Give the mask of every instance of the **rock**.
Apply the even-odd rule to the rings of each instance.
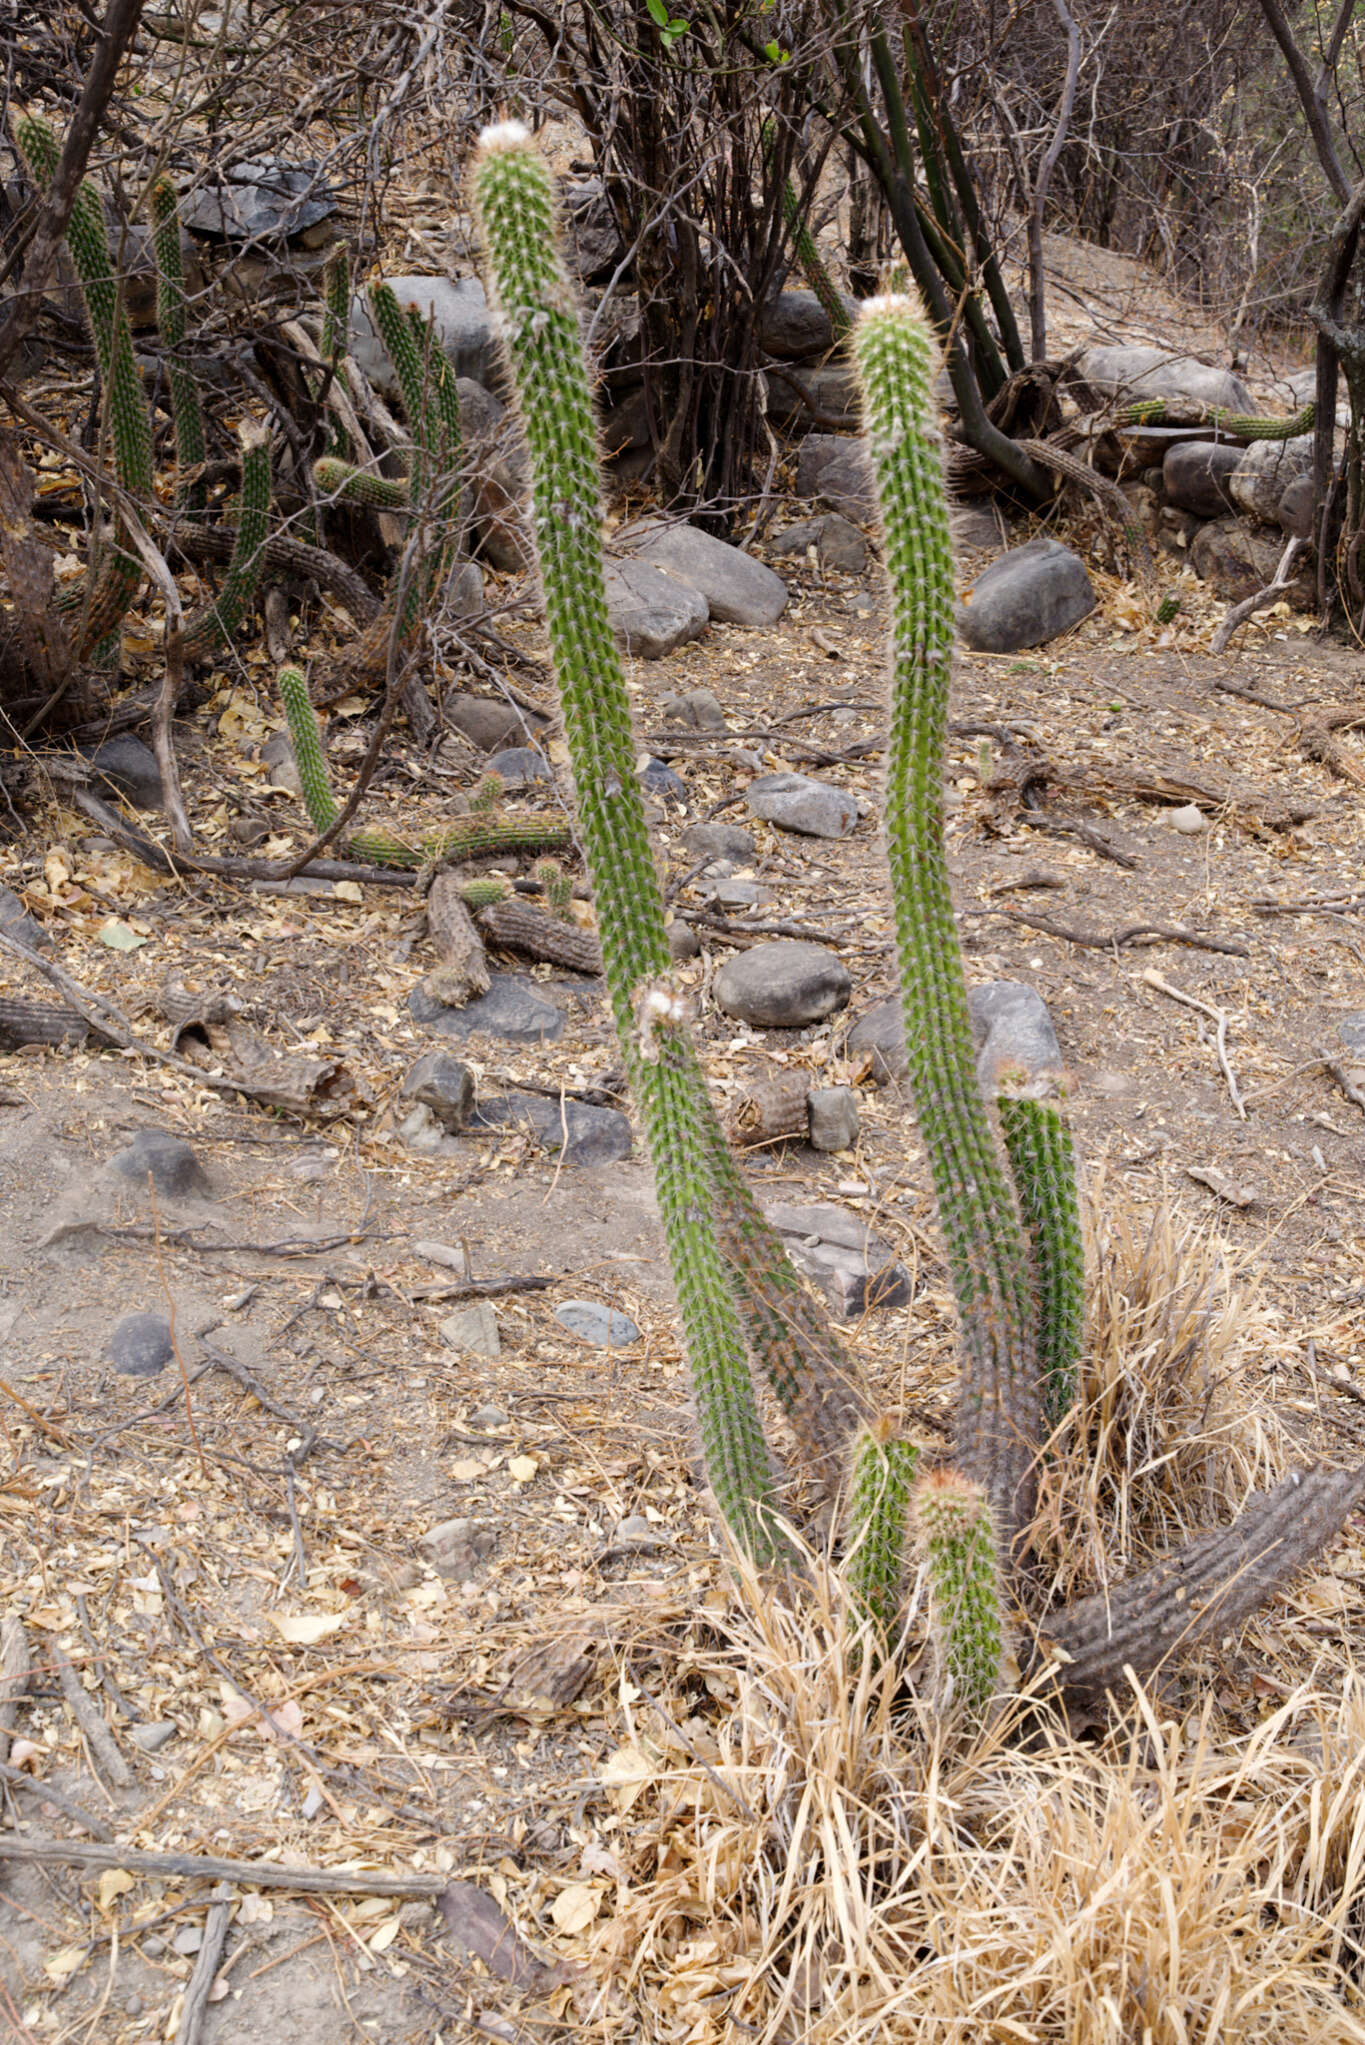
[[[1311,471],[1292,478],[1282,493],[1276,507],[1276,520],[1287,537],[1312,538],[1314,534],[1316,509],[1314,479]]]
[[[468,1248],[443,1243],[433,1239],[416,1239],[412,1244],[413,1255],[435,1263],[442,1268],[453,1271],[460,1277],[466,1279],[471,1275]]]
[[[457,562],[453,567],[444,588],[444,606],[452,618],[463,619],[474,617],[484,606],[484,584],[482,570],[477,562],[468,559]]]
[[[197,1924],[188,1924],[180,1927],[171,1937],[171,1949],[183,1957],[192,1957],[200,1951],[204,1937],[204,1926]]]
[[[159,1752],[178,1736],[179,1726],[172,1720],[137,1724],[127,1729],[126,1736],[133,1745],[143,1753],[152,1754]]]
[[[1223,516],[1233,508],[1228,484],[1242,457],[1244,450],[1224,442],[1185,441],[1170,447],[1164,458],[1162,470],[1163,487],[1170,502],[1178,508],[1202,518]]]
[[[609,615],[616,638],[626,653],[648,659],[661,658],[682,644],[697,638],[706,630],[710,615],[706,599],[695,589],[650,563],[635,559],[607,562],[605,579]]]
[[[410,1150],[419,1155],[435,1155],[448,1148],[454,1148],[453,1143],[430,1108],[423,1103],[418,1103],[397,1127],[398,1139]]]
[[[668,1537],[655,1528],[643,1515],[631,1514],[619,1521],[612,1534],[611,1547],[618,1550],[650,1551],[660,1549],[668,1545]]]
[[[87,756],[94,777],[124,797],[136,810],[148,812],[158,810],[164,799],[160,771],[152,751],[139,740],[129,735],[123,735],[106,741]]]
[[[751,834],[736,825],[718,822],[691,824],[682,834],[682,845],[693,861],[705,860],[710,861],[729,859],[739,864],[751,863],[755,856],[755,841]]]
[[[1228,480],[1228,487],[1236,507],[1265,524],[1276,524],[1279,502],[1286,488],[1298,477],[1312,474],[1314,437],[1309,434],[1283,442],[1259,441],[1244,449]]]
[[[702,687],[679,694],[665,696],[659,702],[659,712],[666,720],[694,730],[709,731],[723,731],[727,729],[725,714],[712,689]]]
[[[469,1415],[469,1426],[484,1432],[493,1432],[508,1428],[512,1425],[510,1416],[500,1407],[490,1404],[482,1404]]]
[[[629,1119],[618,1111],[568,1099],[562,1101],[544,1096],[516,1094],[489,1098],[481,1101],[469,1125],[474,1128],[529,1127],[543,1150],[560,1154],[565,1165],[588,1166],[616,1162],[630,1155],[631,1139]]]
[[[1354,1054],[1365,1055],[1365,1011],[1358,1011],[1342,1019],[1337,1026],[1337,1034],[1344,1046]]]
[[[761,347],[771,355],[793,361],[827,353],[836,343],[830,316],[812,290],[782,292],[761,310],[758,336]],[[851,299],[844,299],[851,316],[856,316],[856,303]]]
[[[601,429],[602,446],[607,460],[613,461],[625,454],[645,450],[651,446],[649,415],[643,387],[637,385],[618,398],[603,415]]]
[[[493,700],[463,695],[452,695],[446,699],[445,714],[448,722],[482,751],[492,752],[535,736],[538,721],[513,706]]]
[[[836,511],[801,521],[784,529],[771,544],[771,552],[780,557],[798,556],[805,559],[809,548],[814,547],[821,567],[858,576],[866,570],[867,544],[859,529]]]
[[[1087,350],[1080,359],[1080,374],[1099,391],[1128,402],[1159,396],[1173,409],[1179,407],[1193,419],[1211,407],[1222,407],[1236,414],[1255,415],[1259,409],[1248,388],[1235,373],[1210,367],[1191,357],[1148,346],[1105,346]],[[1172,417],[1165,424],[1182,423]]]
[[[858,1020],[848,1032],[845,1042],[847,1052],[870,1055],[871,1077],[876,1085],[885,1085],[902,1079],[908,1074],[908,1057],[900,996],[892,996],[876,1005]]]
[[[1236,603],[1268,586],[1273,580],[1283,549],[1283,538],[1244,518],[1228,517],[1202,524],[1190,543],[1188,558],[1195,572],[1226,600]],[[1301,569],[1285,592],[1286,600],[1311,609],[1315,602],[1315,576]]]
[[[646,793],[658,799],[677,801],[685,806],[688,798],[687,785],[681,776],[665,762],[650,755],[639,772],[639,780]]]
[[[1050,537],[1042,536],[1003,554],[982,572],[965,598],[959,614],[960,629],[967,644],[976,651],[1007,652],[1044,644],[1070,629],[1095,608],[1095,595],[1080,556]]]
[[[816,1149],[832,1153],[851,1149],[857,1142],[860,1124],[856,1095],[850,1087],[813,1088],[808,1095],[808,1110],[811,1145]]]
[[[493,1359],[500,1355],[500,1338],[496,1312],[490,1301],[478,1300],[455,1309],[440,1322],[440,1332],[443,1340],[453,1349]]]
[[[495,328],[482,285],[476,278],[452,279],[404,275],[387,279],[401,305],[415,307],[422,321],[433,320],[438,343],[458,374],[485,386],[497,382],[499,365]],[[352,303],[349,340],[352,354],[370,381],[387,396],[399,395],[399,386],[387,354],[371,320],[363,297],[358,293]]]
[[[10,889],[0,887],[0,931],[17,943],[25,946],[31,950],[51,950],[52,942],[40,923],[28,912],[18,897]]]
[[[174,1349],[170,1324],[162,1316],[151,1313],[136,1313],[121,1320],[112,1331],[104,1354],[121,1375],[147,1377],[158,1374],[174,1356]]]
[[[571,1300],[562,1302],[554,1308],[555,1317],[568,1331],[580,1339],[596,1346],[619,1348],[629,1346],[639,1339],[640,1331],[632,1319],[624,1313],[590,1301]]]
[[[1186,835],[1199,835],[1207,829],[1207,819],[1197,806],[1192,803],[1171,809],[1167,814],[1167,822],[1179,833]]]
[[[320,224],[336,211],[337,199],[323,178],[321,164],[315,161],[288,163],[277,157],[240,160],[207,183],[180,195],[179,216],[183,226],[194,233],[230,243],[289,240]]]
[[[534,567],[534,552],[527,512],[527,472],[523,453],[519,450],[511,457],[492,457],[477,465],[470,487],[474,545],[498,573],[524,575]]]
[[[751,783],[745,797],[752,815],[788,830],[823,838],[845,837],[856,825],[858,814],[856,799],[837,786],[797,773],[785,772],[760,776]]]
[[[825,1293],[839,1319],[854,1319],[874,1307],[887,1308],[907,1304],[913,1293],[912,1279],[886,1242],[858,1217],[832,1204],[793,1205],[774,1203],[765,1206],[766,1217],[782,1236],[791,1261]]]
[[[617,224],[602,179],[592,177],[561,182],[559,192],[560,211],[565,231],[565,251],[570,269],[582,284],[607,279],[619,264],[624,253]]]
[[[713,994],[723,1012],[757,1027],[796,1028],[820,1021],[847,1003],[851,992],[851,978],[841,960],[824,946],[808,942],[781,940],[761,943],[730,957],[715,976]]]
[[[410,1068],[402,1084],[401,1098],[414,1101],[426,1107],[443,1129],[453,1135],[465,1127],[474,1098],[474,1079],[469,1067],[443,1051],[430,1051],[421,1055]]]
[[[532,985],[516,976],[494,973],[487,993],[461,1008],[454,1010],[435,1000],[419,986],[412,991],[408,1005],[414,1020],[429,1030],[461,1040],[477,1031],[516,1042],[546,1042],[558,1040],[564,1026],[562,1012]]]
[[[1004,543],[1001,520],[995,512],[979,505],[951,505],[949,511],[950,534],[958,549],[999,553]]]
[[[287,731],[274,734],[260,749],[260,761],[269,768],[268,783],[270,787],[284,790],[296,796],[301,796],[302,788],[290,736]]]
[[[464,1580],[472,1576],[476,1569],[491,1558],[497,1548],[498,1538],[494,1529],[462,1516],[433,1525],[421,1538],[420,1543],[439,1576]]]
[[[1051,1087],[1066,1078],[1064,1061],[1047,1006],[1034,988],[1022,982],[994,981],[969,989],[968,1003],[976,1046],[978,1079],[989,1100],[1005,1085]]]
[[[668,923],[666,932],[670,955],[675,962],[684,962],[699,956],[701,949],[700,937],[692,926],[684,922],[675,920]]]
[[[110,1170],[145,1188],[149,1175],[157,1194],[175,1198],[210,1195],[211,1187],[207,1175],[189,1144],[168,1132],[152,1128],[138,1130],[129,1144],[109,1160]]]
[[[473,442],[489,443],[497,437],[507,416],[507,408],[499,398],[482,383],[469,376],[457,376],[456,389],[459,408],[462,439],[467,445]]]
[[[705,597],[712,621],[750,627],[768,627],[776,623],[788,603],[787,586],[770,568],[736,547],[696,527],[683,524],[650,530],[634,549],[635,558],[652,563]]]
[[[870,460],[860,439],[812,432],[803,442],[797,467],[796,492],[798,497],[819,499],[854,523],[867,523],[878,514]]]
[[[860,402],[852,369],[847,363],[836,361],[824,365],[816,364],[795,370],[792,382],[770,369],[767,373],[767,417],[796,432],[816,418],[823,428],[856,430],[860,419]]]
[[[552,783],[553,775],[544,755],[533,746],[516,746],[495,752],[486,762],[488,770],[499,774],[509,790],[516,790],[538,783]]]

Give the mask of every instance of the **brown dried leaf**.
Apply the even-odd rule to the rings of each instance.
[[[443,1891],[438,1905],[452,1942],[466,1957],[481,1960],[492,1973],[516,1987],[543,1990],[558,1985],[570,1977],[572,1970],[562,1964],[548,1962],[524,1942],[496,1901],[475,1883],[456,1880]]]

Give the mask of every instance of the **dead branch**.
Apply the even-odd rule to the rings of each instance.
[[[0,1859],[35,1865],[75,1867],[89,1872],[115,1868],[134,1874],[173,1879],[199,1879],[306,1894],[369,1895],[436,1899],[447,1886],[444,1876],[423,1874],[385,1875],[370,1870],[324,1870],[221,1857],[155,1852],[112,1844],[33,1839],[0,1832]]]

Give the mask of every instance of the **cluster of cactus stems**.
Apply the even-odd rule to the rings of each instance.
[[[530,459],[533,522],[550,642],[613,1015],[649,1150],[682,1321],[708,1478],[733,1538],[759,1562],[784,1556],[774,1469],[756,1398],[754,1371],[767,1377],[812,1472],[843,1494],[849,1594],[884,1651],[893,1648],[903,1611],[908,1556],[918,1555],[927,1585],[940,1703],[979,1718],[1002,1688],[1007,1635],[1026,1617],[1021,1663],[1046,1667],[1065,1692],[1101,1696],[1222,1624],[1237,1622],[1322,1545],[1365,1491],[1365,1474],[1312,1469],[1250,1503],[1234,1525],[1134,1578],[1105,1597],[1057,1613],[1028,1615],[1027,1537],[1040,1454],[1075,1398],[1083,1323],[1083,1273],[1073,1150],[1059,1103],[1008,1093],[997,1102],[1003,1153],[978,1081],[944,851],[942,787],[952,640],[953,571],[931,381],[936,364],[928,323],[909,299],[866,304],[851,337],[881,513],[892,614],[892,707],[885,817],[911,1078],[961,1324],[961,1382],[952,1462],[938,1467],[878,1417],[820,1310],[755,1205],[716,1118],[688,1027],[688,1004],[670,969],[659,885],[634,768],[637,749],[604,596],[598,452],[573,293],[561,258],[552,179],[526,130],[509,122],[483,134],[472,180],[505,352]]]
[[[1225,407],[1207,407],[1192,421],[1185,417],[1169,422],[1182,425],[1194,424],[1212,427],[1237,440],[1278,442],[1300,437],[1313,431],[1316,417],[1316,403],[1310,399],[1296,414],[1282,417],[1237,414]],[[1168,408],[1165,399],[1154,398],[1135,402],[1122,408],[1118,416],[1121,424],[1158,426],[1168,421]]]

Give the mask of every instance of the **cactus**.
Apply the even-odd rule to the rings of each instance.
[[[181,358],[187,326],[177,193],[170,179],[162,173],[153,182],[149,197],[153,226],[153,243],[157,274],[157,319],[170,390],[181,501],[192,513],[202,511],[207,497],[200,471],[208,456],[204,419],[195,378]]]
[[[409,483],[405,480],[385,477],[356,467],[334,456],[325,456],[313,464],[313,478],[319,490],[329,497],[339,497],[349,502],[376,509],[406,510],[411,503]]]
[[[995,1534],[988,1500],[982,1487],[954,1469],[930,1470],[915,1487],[911,1516],[926,1564],[931,1628],[936,1656],[938,1701],[941,1710],[953,1705],[978,1718],[1001,1689],[1005,1640]]]
[[[882,1421],[862,1431],[855,1444],[846,1513],[848,1527],[846,1580],[851,1601],[875,1624],[883,1648],[891,1644],[900,1619],[909,1505],[919,1460],[917,1447],[896,1436],[888,1422]]]
[[[1201,409],[1194,419],[1172,417],[1172,411],[1188,411],[1180,406],[1172,408],[1160,397],[1135,402],[1122,408],[1118,415],[1119,423],[1128,426],[1171,424],[1211,426],[1233,439],[1278,442],[1300,437],[1314,430],[1317,406],[1310,400],[1296,414],[1285,417],[1265,417],[1258,415],[1239,415],[1222,406]]]
[[[846,338],[852,325],[847,307],[833,280],[801,210],[795,190],[790,180],[784,180],[782,195],[784,217],[792,234],[794,253],[811,289],[829,319],[836,343]]]
[[[537,862],[532,875],[539,883],[544,893],[547,907],[554,916],[567,920],[572,899],[572,879],[556,861],[548,859]]]
[[[944,855],[942,784],[953,627],[953,577],[936,414],[930,389],[934,350],[929,325],[908,298],[865,302],[852,341],[882,518],[892,609],[892,704],[885,815],[910,1074],[921,1134],[928,1152],[963,1335],[964,1363],[959,1401],[959,1458],[986,1489],[1003,1543],[1011,1553],[1031,1513],[1040,1414],[1028,1265],[1019,1224],[977,1081],[965,983]]]
[[[1075,1398],[1084,1329],[1084,1255],[1072,1138],[1057,1104],[1024,1097],[1001,1097],[997,1103],[1006,1149],[1024,1224],[1032,1248],[1038,1309],[1037,1352],[1043,1383],[1044,1423],[1051,1430],[1063,1420]]]
[[[104,405],[118,482],[131,498],[152,501],[154,473],[150,416],[135,359],[121,288],[114,274],[102,204],[94,186],[86,179],[78,188],[65,235],[80,284],[104,389]],[[92,580],[65,600],[65,607],[81,607],[84,621],[76,653],[84,658],[117,628],[144,577],[140,558],[117,524],[114,538],[98,563]],[[61,154],[51,128],[36,116],[21,112],[14,120],[15,139],[36,187],[43,188],[54,179]]]
[[[228,646],[256,594],[264,564],[271,498],[271,456],[269,427],[249,424],[241,428],[242,481],[234,546],[222,587],[216,599],[193,616],[184,628],[183,648],[186,659],[205,658],[220,646]]]
[[[324,361],[336,369],[348,351],[351,294],[350,253],[346,243],[338,243],[328,252],[323,269],[323,313],[319,351]]]

